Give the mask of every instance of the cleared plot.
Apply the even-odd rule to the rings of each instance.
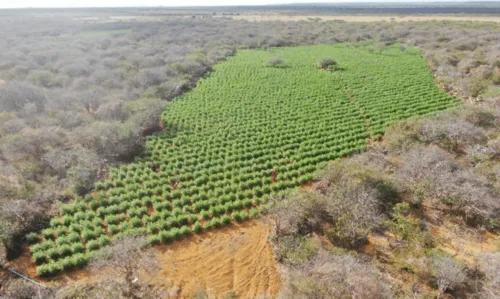
[[[397,120],[441,110],[459,104],[458,100],[445,94],[435,86],[432,75],[417,49],[400,50],[399,46],[393,46],[380,53],[371,48],[356,48],[343,45],[319,45],[264,51],[245,51],[216,66],[210,77],[200,81],[196,89],[173,102],[166,110],[163,116],[166,131],[147,140],[147,151],[135,163],[111,169],[108,180],[96,184],[96,192],[61,208],[61,216],[51,221],[51,227],[43,231],[41,235],[30,235],[29,240],[36,244],[31,247],[39,275],[52,275],[66,269],[84,266],[100,247],[105,246],[114,238],[137,234],[148,234],[152,244],[172,242],[193,233],[197,233],[254,217],[265,210],[270,196],[311,181],[314,173],[323,163],[364,149],[370,139],[379,138],[388,125]],[[325,56],[332,57],[340,63],[340,71],[329,71],[317,68],[316,62]],[[287,64],[283,67],[267,67],[263,63],[271,57],[281,57]]]

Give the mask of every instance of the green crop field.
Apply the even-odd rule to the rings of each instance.
[[[165,128],[164,132],[148,138],[145,153],[132,164],[112,168],[106,181],[97,183],[95,192],[60,208],[60,216],[51,221],[50,226],[39,234],[33,233],[28,236],[34,261],[39,265],[38,274],[45,277],[67,269],[85,266],[92,255],[115,238],[126,235],[147,234],[152,244],[172,242],[192,233],[197,233],[257,216],[266,209],[269,197],[311,181],[316,170],[324,163],[364,149],[370,141],[380,138],[386,128],[395,121],[442,110],[458,104],[459,100],[448,96],[436,87],[433,77],[418,49],[401,50],[399,46],[392,46],[380,53],[368,47],[356,48],[345,45],[319,45],[291,48],[244,51],[217,66],[209,77],[200,81],[196,89],[177,99],[168,106],[162,118]],[[339,63],[340,70],[330,71],[317,68],[316,62],[323,57],[331,57]],[[283,67],[270,67],[263,63],[271,57],[281,57],[287,64]]]

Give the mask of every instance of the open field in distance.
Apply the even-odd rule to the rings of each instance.
[[[500,16],[484,16],[466,15],[462,16],[454,15],[451,16],[447,15],[398,15],[321,15],[295,15],[273,14],[247,14],[243,15],[233,16],[230,17],[237,20],[260,21],[307,21],[313,19],[325,21],[342,20],[348,22],[379,22],[383,21],[390,22],[408,22],[412,21],[425,22],[437,20],[440,21],[470,21],[493,22],[500,22]]]

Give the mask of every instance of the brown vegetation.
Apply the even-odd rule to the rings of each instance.
[[[357,297],[367,287],[377,298],[388,298],[392,296],[415,297],[433,295],[443,299],[449,294],[463,298],[494,297],[500,295],[492,283],[499,277],[493,273],[496,263],[486,266],[484,259],[491,260],[500,248],[490,243],[491,236],[497,238],[500,231],[500,210],[498,177],[494,174],[499,165],[496,144],[500,114],[485,103],[485,107],[467,106],[422,119],[405,121],[394,125],[385,136],[385,140],[365,153],[345,160],[333,162],[322,172],[310,190],[298,190],[282,199],[276,198],[277,204],[272,213],[276,224],[272,239],[277,257],[288,269],[288,283],[283,290],[286,294],[298,294],[297,298]],[[336,259],[337,267],[352,270],[345,280],[333,281],[323,265],[327,259]],[[358,264],[365,265],[361,273],[384,271],[388,276],[373,274],[374,279],[365,278],[354,270]],[[351,284],[350,279],[363,279],[363,283]],[[346,295],[337,295],[338,290],[346,290]],[[322,242],[314,242],[319,237]]]

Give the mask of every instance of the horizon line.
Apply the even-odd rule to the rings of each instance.
[[[344,5],[348,4],[361,5],[386,4],[393,4],[412,5],[419,6],[423,5],[462,4],[469,3],[479,5],[482,3],[496,3],[500,4],[500,0],[473,1],[469,0],[447,0],[435,1],[431,0],[415,1],[391,1],[377,0],[369,2],[367,1],[360,2],[349,0],[345,1],[341,0],[340,1],[330,2],[301,2],[279,3],[259,4],[217,5],[190,5],[186,6],[180,5],[129,5],[121,6],[57,6],[49,7],[51,6],[44,7],[34,6],[12,7],[0,7],[0,10],[31,9],[102,9],[125,8],[225,8],[229,7],[233,8],[238,7],[255,7],[278,6],[303,5],[333,5],[340,4]]]

